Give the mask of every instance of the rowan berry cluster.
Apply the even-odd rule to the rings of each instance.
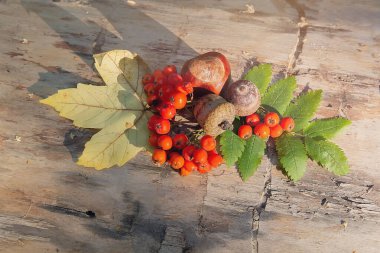
[[[178,110],[183,109],[187,103],[188,97],[193,91],[193,85],[189,82],[184,82],[182,76],[177,73],[176,67],[172,65],[168,65],[162,70],[157,69],[151,74],[146,74],[143,78],[144,89],[147,95],[147,102],[155,113],[148,121],[148,128],[151,132],[149,139],[150,146],[156,147],[151,158],[156,165],[162,165],[166,162],[174,169],[179,171],[182,176],[185,176],[196,170],[200,173],[205,173],[218,166],[223,163],[223,158],[216,152],[216,141],[212,136],[206,135],[201,138],[199,146],[191,144],[187,135],[183,133],[176,134],[171,131],[171,125]]]
[[[276,138],[282,135],[283,131],[290,132],[294,129],[295,125],[294,120],[290,117],[285,117],[280,120],[280,118],[278,114],[274,112],[270,112],[265,115],[262,123],[259,114],[255,113],[250,115],[245,118],[245,124],[240,126],[238,130],[238,134],[240,138],[246,139],[250,138],[254,134],[261,138],[265,139],[269,137]]]

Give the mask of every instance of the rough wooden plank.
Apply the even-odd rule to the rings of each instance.
[[[247,1],[134,1],[66,1],[52,2],[37,0],[21,1],[0,1],[0,95],[0,200],[1,230],[0,252],[126,252],[158,252],[167,246],[172,250],[185,250],[193,252],[250,252],[259,250],[263,252],[337,252],[327,246],[332,244],[342,251],[374,252],[380,246],[377,240],[380,202],[378,164],[379,136],[376,130],[379,120],[378,30],[378,6],[375,0],[356,5],[352,2],[343,6],[337,1],[253,1],[255,13],[247,13]],[[225,53],[231,61],[234,79],[238,78],[247,68],[258,62],[274,63],[275,79],[291,73],[296,74],[300,90],[322,88],[325,93],[319,116],[344,115],[353,120],[353,126],[336,140],[349,155],[352,172],[348,177],[336,178],[311,163],[305,179],[296,184],[291,184],[266,161],[253,179],[244,185],[234,170],[222,168],[207,176],[193,175],[185,179],[168,169],[160,170],[151,166],[148,155],[142,154],[122,168],[98,172],[76,166],[74,162],[91,133],[73,128],[70,122],[60,118],[49,108],[39,105],[38,99],[49,95],[62,88],[74,87],[77,82],[101,83],[92,67],[91,53],[115,48],[128,48],[141,54],[153,68],[171,62],[180,67],[184,61],[200,52],[215,50]],[[172,245],[171,228],[178,228],[175,238],[184,237]],[[296,26],[304,15],[309,26]],[[360,18],[350,22],[352,11],[356,11]],[[333,13],[338,5],[341,12]],[[362,240],[356,238],[360,233]]]

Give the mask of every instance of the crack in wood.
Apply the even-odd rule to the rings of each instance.
[[[264,211],[267,204],[267,202],[271,195],[271,184],[272,178],[271,174],[273,165],[268,161],[269,164],[266,169],[265,179],[264,186],[261,198],[258,204],[253,208],[252,213],[252,218],[251,237],[252,249],[252,253],[257,253],[259,252],[258,247],[259,243],[257,239],[258,234],[259,230],[260,216],[263,211]]]
[[[98,33],[93,43],[92,48],[92,53],[95,54],[100,53],[102,51],[102,47],[105,43],[106,39],[105,33],[105,29],[102,27]]]
[[[297,37],[297,41],[295,45],[293,50],[289,56],[289,60],[286,73],[286,77],[293,74],[294,68],[296,67],[297,61],[302,52],[304,43],[305,42],[305,38],[307,34],[308,24],[306,20],[306,17],[304,9],[302,4],[299,4],[297,0],[286,0],[287,3],[297,11],[298,15],[298,20],[297,27],[298,25]]]
[[[203,210],[207,193],[208,176],[207,174],[201,179],[202,181],[201,185],[204,185],[205,187],[205,192],[203,197],[202,202],[200,206],[198,222],[197,231],[200,235],[203,235],[205,231],[205,227],[203,223]]]

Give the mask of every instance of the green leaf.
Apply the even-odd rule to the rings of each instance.
[[[310,158],[317,162],[322,166],[328,170],[336,175],[346,175],[349,171],[349,167],[348,163],[347,158],[341,148],[335,144],[329,141],[325,140],[317,140],[313,138],[305,138],[305,143],[307,152]]]
[[[266,145],[265,146],[265,141],[255,135],[251,136],[246,142],[244,150],[241,156],[238,161],[238,168],[241,178],[245,181],[247,180],[254,174],[261,162],[262,157],[263,157]]]
[[[337,117],[336,118],[320,119],[314,121],[310,123],[310,125],[305,129],[304,134],[305,136],[312,137],[322,137],[328,139],[332,138],[333,137],[341,130],[345,127],[351,124],[351,121],[345,118]]]
[[[294,76],[287,77],[289,78],[279,80],[274,84],[269,87],[267,92],[264,95],[262,99],[262,106],[266,109],[270,111],[276,111],[282,115],[289,104],[293,96],[293,93],[296,88],[296,80]]]
[[[221,145],[220,149],[227,166],[232,166],[239,158],[241,156],[244,149],[245,142],[238,136],[236,134],[229,130],[228,130],[221,134],[220,141],[220,145]]]
[[[256,85],[260,92],[260,94],[264,94],[271,80],[272,76],[272,69],[270,64],[261,64],[259,65],[254,67],[250,69],[244,77],[243,79],[248,80],[252,82]]]
[[[304,144],[300,138],[293,136],[289,134],[284,134],[278,138],[277,137],[276,144],[276,148],[278,155],[281,166],[282,165],[290,179],[296,181],[302,178],[306,170],[307,156]]]
[[[313,117],[320,103],[322,96],[322,90],[314,90],[316,91],[311,91],[301,95],[294,100],[294,102],[290,103],[285,112],[284,111],[284,116],[288,116],[293,118],[295,122],[295,126],[294,131],[298,131],[304,128]]]
[[[132,158],[147,145],[147,141],[149,134],[147,127],[149,114],[146,108],[145,96],[141,82],[142,77],[149,71],[147,66],[138,55],[125,50],[116,50],[96,55],[95,56],[95,65],[106,85],[107,86],[95,86],[82,84],[78,84],[77,88],[60,90],[55,94],[40,102],[54,107],[59,112],[61,116],[72,120],[75,125],[79,127],[101,129],[86,143],[85,148],[77,163],[84,166],[99,169],[109,168],[115,165],[122,165]]]
[[[132,118],[136,118],[144,112],[144,108],[139,98],[134,94],[120,89],[116,86],[93,86],[79,83],[77,88],[73,88],[60,90],[55,94],[41,101],[40,102],[54,107],[60,114],[60,116],[73,120],[74,125],[84,128],[91,128],[100,129],[113,124],[121,119],[132,121]],[[118,99],[120,95],[122,98]]]

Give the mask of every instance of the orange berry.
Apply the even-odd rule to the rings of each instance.
[[[221,156],[217,154],[212,154],[208,155],[208,162],[211,166],[211,167],[215,168],[219,166],[223,163],[223,159],[222,156]]]
[[[172,138],[170,136],[166,135],[162,135],[158,138],[157,142],[158,146],[162,148],[164,150],[168,150],[172,148]]]
[[[158,142],[159,135],[153,132],[150,134],[149,140],[149,144],[154,147],[157,147],[158,145],[157,140]]]
[[[185,162],[184,158],[182,157],[184,156],[182,156],[178,154],[179,155],[175,155],[170,158],[170,164],[173,169],[179,169],[183,167]]]
[[[294,118],[288,117],[286,117],[281,120],[280,124],[284,131],[290,132],[294,129],[295,125],[295,123],[293,119]]]
[[[208,151],[208,155],[214,154],[218,155],[218,153],[216,149],[212,149],[214,150]]]
[[[202,174],[209,172],[211,169],[211,168],[210,164],[206,161],[206,162],[198,164],[198,172]]]
[[[181,168],[180,171],[180,175],[183,176],[187,176],[192,173],[191,172],[191,171],[188,170],[184,168]]]
[[[162,71],[164,75],[168,76],[172,73],[177,73],[177,70],[175,65],[168,65],[162,70],[164,71]]]
[[[199,163],[203,163],[207,162],[208,155],[206,150],[205,150],[201,148],[200,149],[196,149],[194,152],[193,157],[194,155],[194,162]]]
[[[183,168],[191,172],[191,171],[199,169],[198,168],[198,167],[194,162],[185,160]]]
[[[266,124],[262,123],[258,124],[254,129],[254,134],[260,137],[261,138],[265,139],[269,137],[270,133],[270,129]]]
[[[238,130],[238,136],[243,139],[247,139],[251,137],[252,135],[252,129],[250,125],[241,125]]]
[[[182,150],[185,146],[186,148],[186,146],[188,142],[188,137],[184,134],[176,134],[173,138],[173,146],[177,149]]]
[[[159,149],[155,149],[153,153],[152,158],[153,162],[157,165],[161,165],[165,163],[167,158],[166,152],[163,150]]]
[[[209,135],[206,135],[202,137],[200,141],[200,144],[203,149],[207,151],[211,151],[211,150],[215,149],[216,145],[216,141],[213,137]]]
[[[156,120],[155,121],[155,125],[154,125],[156,133],[161,134],[165,134],[169,133],[170,129],[170,121],[166,119],[160,117]]]
[[[160,109],[159,111],[162,118],[167,119],[172,119],[176,114],[176,110],[172,104],[168,103],[164,103],[161,107],[160,105]]]
[[[190,161],[194,160],[193,159],[194,152],[196,149],[197,148],[193,145],[189,145],[187,146],[183,149],[182,154],[185,160]]]
[[[270,135],[272,138],[276,138],[280,136],[282,136],[280,135],[284,132],[283,131],[282,127],[278,124],[278,125],[273,126],[275,127],[270,127]]]
[[[260,123],[260,117],[257,113],[253,113],[253,114],[247,116],[246,119],[246,124],[251,125],[249,126],[253,127]]]
[[[265,115],[264,122],[268,127],[272,127],[278,124],[279,124],[280,120],[280,119],[277,113],[273,112],[270,112]]]
[[[181,92],[175,92],[171,94],[169,98],[169,102],[173,104],[174,108],[180,110],[178,109],[182,109],[186,106],[187,100],[187,96]]]

